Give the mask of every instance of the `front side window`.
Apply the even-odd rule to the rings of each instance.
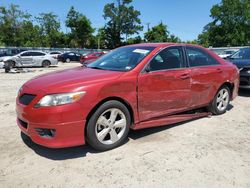
[[[170,47],[165,49],[160,52],[151,60],[150,65],[150,71],[154,71],[172,69],[176,69],[185,67],[184,61],[183,58],[183,54],[182,47]]]
[[[189,62],[189,66],[191,67],[206,66],[213,65],[217,65],[220,63],[218,62],[208,54],[201,49],[194,47],[186,47],[187,54]]]
[[[95,61],[87,66],[87,67],[91,68],[108,70],[119,71],[129,71],[136,67],[141,61],[143,59],[156,47],[142,46],[130,46],[128,47],[124,47],[116,49],[105,55],[100,57],[100,58]]]

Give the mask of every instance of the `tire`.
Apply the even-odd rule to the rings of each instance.
[[[104,151],[112,149],[117,147],[121,145],[126,141],[129,130],[129,127],[131,123],[131,119],[130,114],[128,110],[125,105],[118,101],[112,100],[106,102],[99,107],[94,113],[89,120],[87,124],[87,128],[86,139],[90,146],[91,146],[95,149],[100,151]]]
[[[230,89],[225,85],[223,85],[218,91],[215,96],[212,102],[208,107],[208,110],[214,114],[215,115],[220,115],[225,113],[229,105],[231,92],[230,93]]]
[[[66,63],[70,63],[71,59],[70,61],[70,58],[66,58],[65,62],[66,60]]]
[[[15,67],[15,62],[13,61],[7,61],[5,65],[6,66],[10,68],[10,69],[14,67]]]
[[[51,64],[50,61],[46,60],[42,62],[42,67],[48,68],[50,65]]]

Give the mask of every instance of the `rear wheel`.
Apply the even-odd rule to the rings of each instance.
[[[42,62],[42,67],[46,67],[46,68],[50,66],[51,62],[50,64],[50,61],[46,60]]]
[[[101,151],[109,150],[119,146],[126,140],[129,131],[129,127],[131,120],[130,114],[127,108],[121,102],[112,100],[105,103],[101,105],[91,117],[87,125],[87,140],[90,145],[94,148]]]
[[[224,85],[219,89],[212,102],[209,106],[208,108],[213,114],[218,115],[225,113],[229,105],[230,99],[230,89],[226,86]]]
[[[70,63],[70,58],[66,58],[66,62],[69,63]]]

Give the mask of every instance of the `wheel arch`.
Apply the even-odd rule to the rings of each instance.
[[[5,62],[9,63],[7,62],[13,62],[15,67],[17,64],[17,62],[15,60],[11,59],[10,59]]]
[[[232,96],[234,90],[234,86],[235,88],[234,84],[229,81],[227,81],[223,83],[219,88],[221,88],[223,86],[227,86],[229,88],[230,92],[230,98],[231,100]]]
[[[48,59],[44,59],[42,62],[42,64],[47,61],[48,62],[49,62],[51,66],[51,61]]]
[[[131,124],[130,122],[131,126],[134,122],[134,113],[133,109],[129,103],[130,102],[128,102],[122,98],[120,97],[112,96],[114,97],[109,97],[102,100],[94,106],[88,114],[86,118],[85,129],[85,136],[86,134],[87,128],[86,124],[87,125],[90,118],[99,107],[103,104],[108,101],[115,100],[120,102],[124,105],[125,105],[128,110],[130,114],[131,120]]]

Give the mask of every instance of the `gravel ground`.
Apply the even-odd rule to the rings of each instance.
[[[77,187],[130,187],[206,187],[210,188],[221,187],[241,187],[250,188],[250,91],[245,90],[241,91],[239,96],[231,104],[229,111],[225,114],[221,116],[214,116],[210,118],[204,118],[174,125],[137,131],[131,131],[127,143],[116,149],[107,152],[97,153],[88,146],[82,146],[64,149],[50,149],[37,145],[26,139],[21,137],[20,131],[15,122],[15,99],[17,91],[22,84],[29,79],[37,75],[56,70],[79,66],[78,62],[69,64],[60,64],[59,67],[47,68],[32,68],[35,72],[15,74],[5,74],[3,70],[0,71],[0,187]]]

